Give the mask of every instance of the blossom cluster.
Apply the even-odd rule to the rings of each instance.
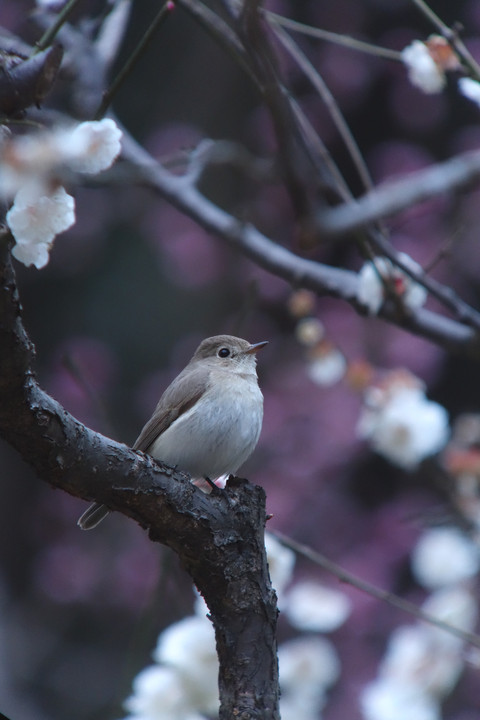
[[[375,370],[366,362],[354,362],[348,363],[343,353],[325,338],[326,331],[320,320],[313,315],[313,295],[307,291],[296,291],[290,298],[289,309],[296,322],[296,338],[307,351],[307,375],[314,383],[324,386],[332,385],[344,377],[352,389],[363,390],[363,405],[357,425],[357,437],[369,442],[372,448],[392,463],[408,471],[414,471],[424,459],[440,452],[446,445],[450,436],[448,413],[442,406],[426,397],[424,383],[406,370],[397,370],[384,374],[379,381],[374,382]],[[386,299],[387,292],[392,291],[405,307],[413,310],[423,305],[427,296],[426,289],[386,258],[376,258],[364,265],[359,274],[357,297],[372,313],[377,313]],[[416,273],[422,269],[414,260],[401,252],[400,259],[404,267]]]
[[[400,626],[393,632],[376,678],[364,688],[360,699],[364,720],[441,720],[441,703],[452,691],[460,676],[465,664],[465,655],[463,639],[441,628],[423,621],[419,621],[414,624]],[[477,617],[476,597],[470,582],[480,568],[480,553],[477,545],[456,528],[445,527],[426,530],[412,554],[412,570],[417,581],[426,588],[433,591],[422,606],[422,610],[431,616],[460,630],[470,632],[474,629]]]
[[[425,395],[425,389],[420,380],[409,373],[402,371],[389,373],[381,384],[367,388],[364,397],[364,406],[357,427],[357,432],[360,438],[368,440],[375,451],[382,455],[392,463],[406,470],[414,470],[426,458],[439,452],[447,442],[450,434],[447,411],[441,405],[428,399]]]
[[[316,720],[325,703],[327,690],[339,678],[340,662],[336,652],[329,640],[315,633],[336,630],[347,618],[350,611],[349,601],[344,594],[313,581],[298,583],[290,587],[295,563],[295,554],[267,533],[266,546],[271,579],[279,600],[279,604],[294,628],[310,633],[287,641],[279,646],[280,681],[282,692],[280,705],[282,720]],[[127,720],[202,720],[207,716],[216,716],[219,702],[217,683],[218,667],[213,627],[207,616],[207,608],[202,598],[198,597],[195,606],[195,614],[185,618],[167,628],[160,634],[153,656],[155,663],[141,671],[133,683],[133,693],[125,702],[125,708],[129,713]]]
[[[436,35],[432,35],[424,42],[415,40],[402,50],[402,60],[406,67],[411,83],[426,94],[440,93],[446,86],[446,71],[462,71],[462,66],[459,58],[446,39]],[[459,93],[480,107],[480,81],[468,77],[460,77],[457,82]]]
[[[442,91],[446,85],[446,71],[459,70],[461,66],[460,60],[445,38],[437,35],[431,35],[426,42],[415,40],[402,51],[402,59],[407,68],[410,82],[427,94],[434,94]]]
[[[347,361],[340,349],[326,337],[326,331],[321,321],[313,315],[315,297],[312,292],[305,290],[300,290],[293,293],[289,302],[289,309],[291,314],[296,321],[295,336],[300,345],[306,349],[307,359],[307,374],[311,381],[320,386],[327,387],[335,384],[343,378],[347,369]]]
[[[95,175],[110,167],[121,152],[121,131],[112,119],[103,119],[11,138],[5,136],[0,147],[0,196],[7,200],[13,199],[13,203],[6,216],[6,221],[15,241],[12,253],[18,260],[26,265],[33,265],[39,269],[48,264],[50,248],[56,235],[70,228],[75,222],[75,200],[64,188],[61,179],[79,174]]]
[[[372,261],[365,263],[359,274],[357,293],[357,298],[368,309],[371,314],[377,314],[387,298],[388,293],[394,294],[406,307],[412,310],[419,308],[426,302],[427,292],[425,288],[413,280],[403,271],[393,264],[390,260],[383,258],[376,258]],[[418,272],[422,270],[421,266],[404,253],[400,253],[400,259],[404,265],[413,271]]]
[[[444,455],[444,466],[452,480],[453,498],[456,507],[468,525],[472,527],[477,534],[480,530],[480,415],[476,413],[464,413],[456,418],[453,428],[452,439]]]

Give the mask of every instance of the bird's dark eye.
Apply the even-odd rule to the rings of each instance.
[[[227,347],[223,347],[219,349],[218,354],[219,357],[224,358],[228,357],[231,354],[229,349]]]

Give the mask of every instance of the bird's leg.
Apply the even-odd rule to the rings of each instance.
[[[204,478],[205,480],[208,484],[211,487],[212,491],[217,491],[221,489],[208,477],[206,475]]]

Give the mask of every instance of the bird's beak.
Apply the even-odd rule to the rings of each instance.
[[[253,344],[251,344],[249,348],[245,351],[245,354],[255,354],[261,349],[268,344],[268,341],[263,341]]]

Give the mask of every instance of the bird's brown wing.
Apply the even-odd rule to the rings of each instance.
[[[190,409],[204,393],[208,382],[209,370],[204,367],[194,371],[188,365],[163,393],[152,416],[143,428],[134,444],[133,449],[147,452],[152,443],[179,417]],[[185,382],[185,374],[188,368],[188,380]]]

